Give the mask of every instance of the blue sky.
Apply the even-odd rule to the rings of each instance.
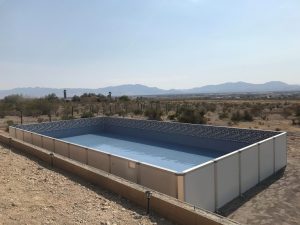
[[[185,88],[225,82],[245,81],[255,83],[261,83],[272,80],[279,80],[289,83],[300,84],[300,0],[248,0],[214,0],[86,0],[0,0],[0,89],[31,86],[52,87],[88,87],[92,88],[131,83],[137,83],[164,88]]]

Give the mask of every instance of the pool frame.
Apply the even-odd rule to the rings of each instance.
[[[119,118],[113,117],[97,117],[95,118],[80,119],[47,123],[11,126],[9,128],[10,136],[31,144],[44,148],[50,151],[118,176],[130,181],[163,193],[188,203],[197,207],[212,211],[216,211],[229,202],[242,194],[262,181],[286,166],[287,162],[287,151],[286,132],[279,132],[221,127],[205,125],[184,124],[173,122],[166,122]],[[189,135],[194,135],[198,138],[204,135],[203,132],[196,135],[198,130],[211,131],[222,137],[225,141],[235,135],[235,138],[240,138],[250,143],[246,146],[217,158],[184,171],[179,172],[127,158],[114,155],[95,149],[64,141],[44,135],[40,134],[43,130],[57,130],[62,131],[70,129],[84,129],[93,126],[104,126],[104,123],[110,123],[119,126],[146,129],[156,132],[178,132],[179,134],[183,131]],[[224,132],[229,133],[224,136]],[[214,138],[218,139],[218,135]]]

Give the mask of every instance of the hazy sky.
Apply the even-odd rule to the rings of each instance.
[[[164,88],[186,88],[232,81],[242,81],[258,83],[274,80],[300,84],[300,0],[164,0],[22,0],[0,0],[0,89],[31,86],[54,87],[88,87],[92,88],[131,83],[137,83]]]

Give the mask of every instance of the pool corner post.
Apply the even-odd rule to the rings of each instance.
[[[276,172],[276,166],[275,168],[276,162],[276,150],[275,152],[276,144],[276,137],[274,137],[272,138],[273,150],[273,174],[277,173]]]
[[[185,191],[184,178],[184,174],[176,174],[177,180],[177,199],[183,201],[185,201]]]
[[[239,174],[239,195],[241,198],[243,193],[242,192],[242,161],[241,163],[242,157],[242,152],[240,151],[238,151],[238,162],[239,172],[238,170]]]
[[[218,199],[219,195],[218,194],[218,169],[217,165],[218,161],[216,160],[213,161],[214,165],[214,199],[215,197],[214,202],[214,211],[217,212],[218,210],[218,202],[219,204]]]

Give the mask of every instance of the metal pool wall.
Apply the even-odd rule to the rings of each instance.
[[[21,125],[14,127],[10,127],[9,131],[11,136],[61,155],[126,179],[133,182],[158,191],[204,209],[215,211],[268,177],[275,173],[286,165],[286,133],[221,127],[141,120],[105,117],[94,118],[26,125]],[[142,132],[134,132],[134,130],[142,130],[152,138],[167,138],[171,135],[182,136],[179,140],[183,141],[187,140],[194,145],[203,146],[225,151],[225,155],[218,158],[185,171],[181,173],[102,152],[47,136],[52,132],[62,135],[66,133],[74,135],[104,129],[120,131],[125,128],[132,130],[134,135]]]

